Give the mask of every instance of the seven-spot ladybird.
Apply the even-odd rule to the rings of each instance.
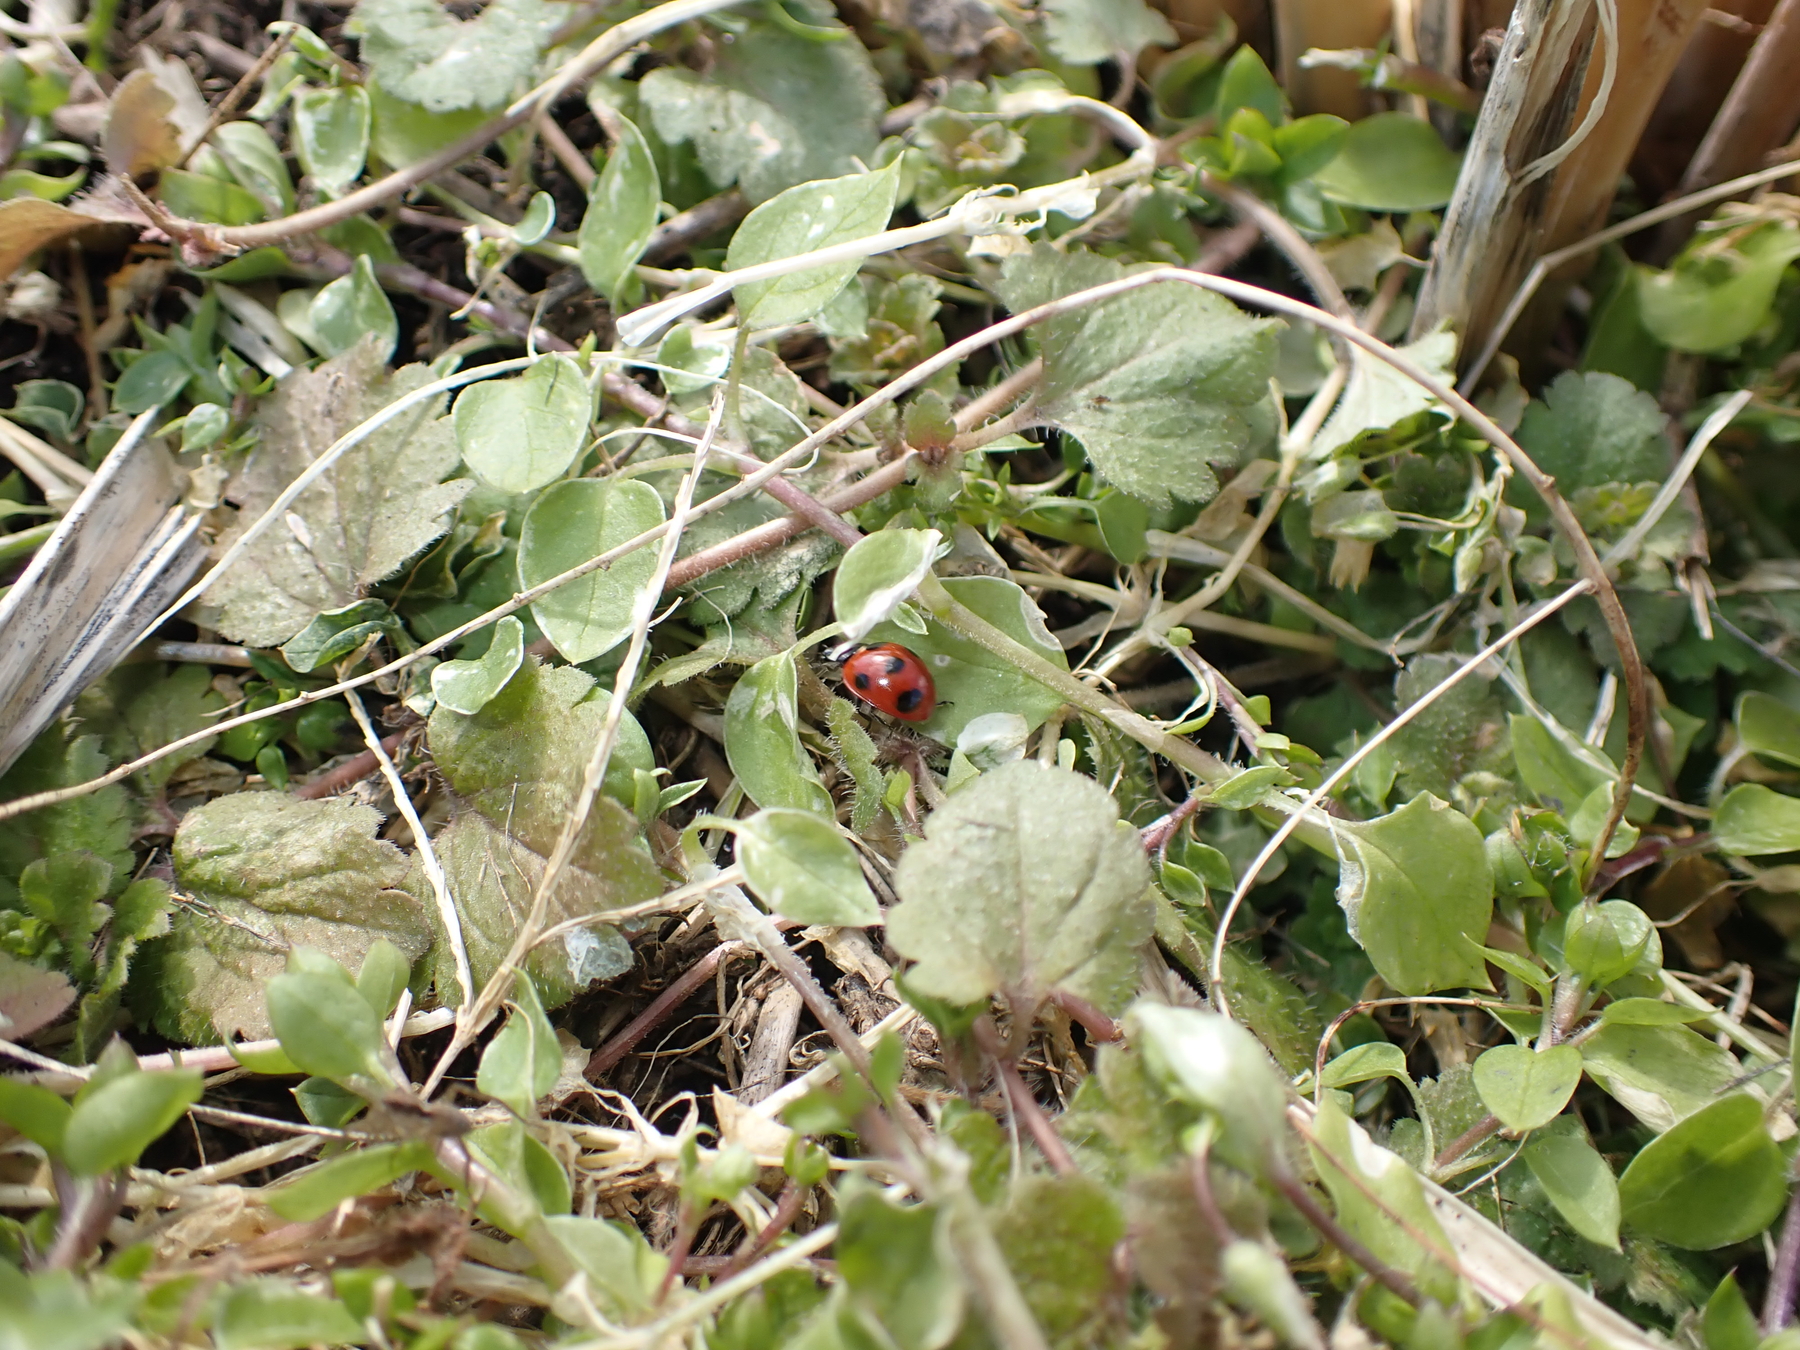
[[[857,649],[843,661],[845,685],[857,696],[881,711],[905,721],[922,722],[931,717],[936,701],[934,681],[923,663],[915,653],[898,644],[885,643]]]

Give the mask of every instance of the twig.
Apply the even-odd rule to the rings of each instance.
[[[292,795],[301,800],[315,800],[331,796],[360,781],[378,769],[381,761],[372,750],[366,750],[316,778],[294,789]],[[382,739],[380,743],[383,750],[391,755],[403,740],[405,733],[400,731]]]
[[[1433,1161],[1433,1171],[1440,1171],[1464,1156],[1503,1128],[1503,1124],[1496,1116],[1488,1115],[1446,1145]]]
[[[178,167],[185,168],[199,150],[233,113],[246,95],[290,43],[292,34],[292,29],[284,31],[268,44],[211,113],[206,124],[180,157]]]
[[[747,950],[746,944],[738,941],[726,941],[721,943],[664,989],[646,1008],[604,1044],[594,1049],[583,1074],[591,1082],[597,1082],[626,1056],[644,1036],[660,1024],[696,990],[710,980],[723,962]]]
[[[1383,1262],[1339,1224],[1299,1179],[1284,1171],[1270,1177],[1273,1184],[1318,1232],[1341,1251],[1346,1257],[1410,1306],[1419,1308],[1425,1300],[1414,1284],[1402,1273]]]
[[[557,161],[585,193],[597,179],[598,175],[590,160],[574,143],[546,108],[537,119],[536,126],[538,133]]]
[[[1762,1329],[1765,1336],[1773,1335],[1788,1326],[1793,1320],[1797,1288],[1800,1284],[1800,1189],[1795,1189],[1786,1210],[1774,1265],[1770,1273],[1762,1314]]]
[[[749,209],[749,204],[735,187],[705,200],[663,222],[654,229],[644,251],[643,263],[654,264],[685,253],[695,244],[742,219]]]
[[[790,1177],[785,1181],[770,1219],[755,1236],[747,1236],[741,1248],[725,1262],[713,1276],[718,1279],[730,1278],[753,1262],[800,1218],[812,1187],[801,1187]],[[686,1265],[691,1272],[694,1263],[691,1259]]]
[[[977,1044],[992,1061],[1004,1087],[1015,1118],[1022,1122],[1055,1172],[1063,1176],[1074,1175],[1078,1169],[1065,1144],[1024,1080],[1014,1059],[1008,1055],[990,1016],[984,1015],[976,1020],[973,1031]]]

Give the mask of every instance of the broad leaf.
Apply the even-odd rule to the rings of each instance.
[[[650,71],[638,85],[642,102],[664,142],[692,141],[707,176],[722,187],[736,182],[749,202],[760,203],[795,185],[851,172],[873,158],[886,101],[869,55],[847,28],[839,41],[817,42],[765,20],[752,19],[731,43],[715,47],[715,61],[705,78],[681,66],[663,66]],[[800,0],[792,6],[806,14],[809,25],[837,27],[828,8],[812,0]]]
[[[80,1175],[93,1175],[135,1163],[145,1148],[168,1130],[202,1094],[202,1074],[197,1070],[170,1070],[157,1072],[130,1072],[106,1081],[81,1094],[63,1131],[62,1154],[70,1169]]]
[[[392,306],[375,275],[371,258],[365,253],[357,258],[351,273],[322,287],[312,301],[307,316],[314,346],[328,358],[350,352],[365,342],[371,342],[383,363],[392,356],[399,336],[398,321]]]
[[[1049,0],[1042,8],[1050,48],[1060,60],[1078,65],[1093,65],[1122,55],[1133,59],[1146,46],[1172,47],[1178,44],[1176,34],[1162,14],[1140,0]]]
[[[1107,1008],[1117,1008],[1130,991],[1139,945],[1150,935],[1154,920],[1147,865],[1134,831],[1120,821],[1113,798],[1093,780],[1031,761],[1013,761],[982,776],[979,791],[959,793],[932,814],[924,840],[906,850],[895,877],[902,903],[888,913],[887,937],[897,950],[918,962],[908,977],[922,992],[962,1005],[1002,992],[1022,1017],[1053,990],[1064,990]]]
[[[833,605],[847,642],[860,643],[877,624],[887,621],[927,575],[941,550],[942,537],[937,531],[895,528],[876,531],[853,544],[840,561],[833,581]]]
[[[277,1215],[293,1223],[305,1223],[329,1213],[343,1201],[373,1194],[408,1172],[426,1169],[431,1157],[430,1146],[423,1141],[369,1145],[299,1172],[264,1193],[265,1202]]]
[[[457,396],[453,415],[458,447],[465,463],[485,482],[507,493],[532,492],[558,480],[569,468],[586,442],[593,399],[579,365],[569,355],[547,354],[517,377],[471,384]]]
[[[1591,1241],[1619,1250],[1620,1201],[1617,1182],[1605,1160],[1585,1139],[1572,1135],[1544,1132],[1531,1140],[1520,1155],[1569,1228]]]
[[[307,1292],[289,1281],[265,1278],[244,1280],[234,1285],[224,1299],[212,1327],[217,1350],[298,1350],[305,1346],[354,1343],[365,1339],[366,1331],[340,1301]]]
[[[141,1016],[168,1034],[198,1044],[233,1038],[260,1039],[271,1034],[263,997],[266,984],[284,969],[289,951],[303,945],[321,950],[348,968],[359,968],[371,945],[384,937],[412,960],[425,952],[431,931],[424,911],[400,886],[406,875],[405,855],[375,835],[381,819],[373,810],[344,799],[302,801],[272,793],[237,793],[208,803],[185,816],[172,849],[178,889],[186,899],[174,912],[171,932],[141,949],[133,989]]]
[[[338,197],[362,174],[370,138],[370,106],[367,91],[359,86],[345,86],[305,89],[295,97],[293,108],[294,147],[305,173],[326,197]]]
[[[1127,1018],[1132,1043],[1141,1049],[1147,1070],[1169,1095],[1214,1116],[1221,1126],[1220,1147],[1222,1157],[1257,1174],[1281,1162],[1276,1151],[1284,1134],[1285,1086],[1265,1050],[1242,1025],[1213,1011],[1175,1007],[1140,1000]]]
[[[1520,1045],[1502,1045],[1486,1051],[1476,1059],[1473,1067],[1474,1083],[1488,1109],[1510,1130],[1525,1131],[1541,1128],[1557,1116],[1570,1099],[1582,1075],[1581,1051],[1570,1045],[1557,1045],[1537,1052]]]
[[[1488,987],[1484,963],[1475,944],[1487,934],[1494,892],[1493,879],[1480,831],[1467,816],[1426,793],[1374,822],[1334,822],[1342,849],[1337,897],[1354,935],[1385,980],[1403,994],[1422,994],[1449,987]]]
[[[900,161],[884,170],[801,184],[756,207],[734,233],[726,256],[727,270],[736,270],[791,257],[876,234],[886,227],[899,189]],[[781,277],[739,285],[735,291],[741,323],[752,328],[780,327],[813,319],[855,276],[862,262],[855,258]]]
[[[792,652],[784,652],[755,663],[737,679],[725,707],[725,750],[731,769],[751,801],[764,808],[785,807],[831,816],[833,803],[798,735],[799,715],[796,666]]]
[[[664,521],[663,503],[654,489],[640,480],[580,479],[555,485],[543,493],[525,518],[518,555],[519,580],[523,588],[532,588],[623,543]],[[649,584],[656,571],[656,548],[651,544],[546,595],[531,605],[532,616],[567,662],[586,662],[612,649],[629,636],[632,610],[640,591]]]
[[[477,1090],[509,1107],[518,1116],[528,1119],[536,1117],[536,1102],[554,1087],[561,1068],[561,1052],[554,1029],[550,1026],[531,978],[515,977],[514,992],[515,1006],[506,1024],[484,1049],[477,1075]]]
[[[1734,787],[1719,804],[1712,824],[1715,845],[1725,853],[1752,856],[1800,850],[1800,799],[1778,793],[1760,784],[1746,783]]]
[[[545,666],[530,656],[499,694],[470,716],[440,706],[429,721],[428,740],[435,762],[458,797],[472,808],[434,840],[457,909],[475,980],[483,984],[497,967],[530,907],[547,858],[558,841],[611,697],[579,669]],[[634,903],[658,894],[664,886],[632,816],[618,802],[635,800],[635,772],[653,768],[652,748],[634,718],[625,714],[603,789],[548,908],[549,924]],[[525,963],[547,1008],[558,1006],[594,980],[618,975],[631,966],[630,948],[614,929],[596,924],[575,929],[559,941],[539,946]],[[436,954],[438,990],[446,1003],[458,998],[450,959],[440,943]],[[417,865],[403,884],[436,914],[429,881]]]
[[[1559,488],[1565,495],[1579,488],[1618,482],[1660,481],[1669,471],[1668,447],[1664,435],[1665,418],[1654,397],[1616,376],[1592,372],[1564,372],[1551,383],[1540,401],[1535,400],[1526,408],[1516,439],[1543,471],[1555,477]],[[1532,511],[1541,510],[1531,489],[1518,483],[1509,495]]]
[[[1762,757],[1792,766],[1800,766],[1800,715],[1777,698],[1761,691],[1753,690],[1740,694],[1733,719],[1739,738],[1745,748]]]
[[[1742,1073],[1738,1062],[1709,1038],[1680,1025],[1651,1026],[1607,1023],[1580,1045],[1586,1074],[1652,1130],[1662,1132],[1716,1100]]]
[[[1445,147],[1431,123],[1401,112],[1378,113],[1351,123],[1336,158],[1311,176],[1324,196],[1341,204],[1379,212],[1407,212],[1432,210],[1450,201],[1461,167],[1460,158]]]
[[[1268,382],[1273,370],[1278,324],[1247,316],[1223,298],[1184,285],[1160,284],[1042,323],[1034,330],[1045,362],[1037,409],[1050,422],[1079,440],[1098,470],[1111,482],[1155,506],[1171,500],[1207,501],[1218,491],[1214,464],[1233,464],[1272,435]],[[1032,252],[1007,259],[997,291],[1014,314],[1127,274],[1118,262],[1077,250],[1064,254],[1040,244]]]
[[[454,434],[435,399],[411,408],[350,449],[288,508],[285,519],[270,523],[195,607],[200,621],[251,647],[275,647],[290,639],[317,613],[353,602],[449,528],[454,507],[473,485],[469,480],[442,481],[458,463]],[[259,441],[235,475],[226,495],[239,506],[236,524],[219,541],[222,550],[263,513],[279,493],[344,433],[432,377],[423,366],[408,366],[387,376],[375,342],[368,342],[312,371],[295,371],[258,408]]]
[[[61,1016],[75,999],[75,991],[63,974],[21,961],[0,950],[0,1037],[17,1042],[23,1041]]]
[[[518,618],[508,615],[495,625],[487,651],[478,659],[445,661],[432,669],[432,693],[439,704],[455,712],[472,715],[479,712],[506,685],[524,661],[524,629]]]
[[[865,879],[855,850],[836,827],[810,811],[770,807],[737,826],[737,856],[752,889],[773,913],[803,924],[861,926],[881,922],[881,913]]]
[[[1383,1077],[1393,1078],[1405,1083],[1410,1083],[1404,1052],[1399,1046],[1384,1040],[1357,1045],[1339,1055],[1326,1064],[1320,1079],[1320,1086],[1328,1089],[1345,1087]]]
[[[292,961],[288,970],[268,981],[267,998],[271,1027],[289,1061],[304,1072],[347,1086],[364,1079],[390,1087],[394,1082],[382,1016],[361,997],[340,968],[333,975],[299,967]]]
[[[1763,1122],[1764,1103],[1740,1092],[1703,1108],[1644,1147],[1618,1182],[1625,1226],[1683,1250],[1709,1250],[1747,1239],[1766,1229],[1782,1210],[1788,1193],[1784,1160]]]
[[[469,19],[460,21],[434,0],[360,0],[346,28],[362,39],[362,55],[385,90],[436,113],[475,108],[494,109],[506,104],[531,77],[538,59],[554,30],[568,18],[565,9],[551,0],[495,0]]]
[[[657,166],[642,132],[628,118],[617,116],[618,137],[606,162],[590,188],[578,236],[579,262],[584,279],[598,292],[614,302],[628,289],[630,271],[642,255],[657,225],[662,192]]]
[[[1022,1176],[994,1221],[995,1237],[1034,1318],[1054,1345],[1078,1344],[1082,1333],[1106,1317],[1117,1294],[1109,1258],[1126,1233],[1125,1217],[1112,1189],[1085,1175],[1054,1176],[1039,1174]]]
[[[1407,423],[1409,431],[1421,421],[1443,423],[1450,421],[1449,413],[1425,388],[1384,362],[1358,348],[1353,350],[1351,371],[1342,397],[1311,445],[1311,453],[1320,459],[1345,446],[1358,447],[1359,441]],[[1453,332],[1436,332],[1397,349],[1401,354],[1453,386],[1457,337]]]
[[[951,1237],[950,1218],[939,1205],[900,1205],[889,1200],[873,1187],[860,1184],[842,1199],[837,1244],[839,1267],[855,1317],[868,1325],[881,1342],[906,1350],[938,1350],[956,1336],[968,1293]]]
[[[1644,327],[1660,342],[1678,350],[1703,353],[1724,350],[1751,337],[1768,318],[1782,278],[1790,263],[1800,255],[1800,224],[1777,217],[1748,227],[1738,222],[1717,222],[1701,232],[1666,272],[1645,267],[1638,270],[1638,303]]]

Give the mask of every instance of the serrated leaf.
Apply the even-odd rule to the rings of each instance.
[[[677,65],[653,69],[639,84],[640,97],[662,141],[692,141],[707,176],[722,187],[737,183],[748,201],[758,204],[797,184],[847,173],[873,158],[886,101],[869,55],[847,28],[841,40],[818,43],[764,20],[751,20],[731,43],[717,46],[715,62],[705,77]],[[796,4],[815,26],[837,26],[828,8],[808,1]]]
[[[1050,0],[1042,7],[1050,48],[1060,60],[1078,65],[1092,65],[1124,55],[1134,59],[1145,46],[1173,47],[1179,39],[1166,18],[1141,0]]]
[[[1669,452],[1664,435],[1665,417],[1655,398],[1616,376],[1595,372],[1563,372],[1548,386],[1541,401],[1535,400],[1525,410],[1516,439],[1543,471],[1553,476],[1565,496],[1576,489],[1616,482],[1660,481],[1668,474]],[[1530,489],[1517,484],[1509,495],[1530,510],[1540,510]]]
[[[346,27],[362,39],[362,55],[383,87],[395,95],[437,113],[474,108],[495,109],[508,102],[533,73],[542,50],[557,27],[567,19],[565,8],[548,0],[495,0],[470,19],[459,20],[434,0],[361,0]]]
[[[1524,1131],[1540,1128],[1556,1117],[1571,1098],[1582,1075],[1581,1051],[1570,1045],[1557,1045],[1537,1052],[1520,1045],[1502,1045],[1486,1051],[1476,1059],[1473,1068],[1475,1085],[1485,1105],[1509,1130]]]
[[[744,868],[750,887],[772,912],[804,925],[862,926],[881,922],[881,913],[863,875],[855,850],[835,826],[810,811],[771,807],[736,826],[737,859]]]
[[[64,801],[0,823],[0,877],[17,878],[33,860],[83,849],[100,857],[113,867],[115,876],[128,876],[133,869],[132,824],[126,789],[115,784],[93,794]],[[97,735],[70,735],[71,728],[59,722],[40,734],[0,778],[0,801],[85,782],[105,773],[110,766]]]
[[[373,810],[344,799],[301,801],[273,793],[238,793],[209,802],[185,816],[172,849],[178,887],[187,900],[173,914],[170,934],[140,949],[133,990],[141,1019],[194,1044],[271,1035],[264,1000],[265,986],[286,967],[288,954],[299,945],[320,949],[348,968],[359,968],[371,944],[385,937],[411,960],[424,954],[431,930],[422,906],[398,887],[406,876],[406,857],[376,835],[381,819]]]
[[[887,936],[896,949],[918,962],[908,978],[926,994],[968,1005],[1003,991],[1021,1016],[1055,989],[1116,1009],[1128,993],[1139,945],[1150,935],[1154,920],[1148,867],[1134,833],[1120,822],[1113,798],[1091,779],[1032,761],[1015,761],[983,775],[979,792],[958,793],[931,815],[924,840],[905,851],[895,878],[902,903],[887,914]]]
[[[1486,935],[1492,910],[1493,880],[1481,833],[1469,818],[1430,794],[1420,794],[1405,806],[1374,821],[1335,823],[1343,847],[1337,896],[1357,940],[1386,981],[1403,994],[1422,994],[1449,987],[1488,987],[1484,964],[1474,944]]]
[[[663,522],[664,506],[655,489],[640,480],[603,479],[581,479],[560,483],[542,493],[525,518],[517,557],[521,587],[531,588],[612,548]],[[652,546],[642,548],[532,603],[532,616],[567,662],[581,663],[603,654],[627,639],[637,595],[650,582],[656,572],[656,550]]]
[[[916,727],[934,739],[954,746],[970,723],[986,715],[1009,713],[1024,718],[1028,732],[1042,725],[1062,704],[1062,695],[1019,671],[1015,664],[991,653],[973,641],[951,633],[927,615],[925,634],[917,634],[890,622],[877,625],[868,635],[871,642],[899,642],[924,660],[933,678],[938,698],[931,716]],[[1052,636],[1036,603],[1015,582],[997,577],[974,576],[943,579],[942,585],[957,602],[1059,668],[1067,669],[1067,655]]]
[[[486,483],[508,493],[532,492],[554,482],[566,472],[586,442],[592,407],[591,394],[578,364],[564,353],[545,354],[519,376],[470,385],[457,396],[453,415],[458,447],[465,463]]]
[[[591,186],[577,239],[580,268],[589,285],[610,300],[616,300],[628,283],[630,270],[640,259],[658,223],[662,191],[658,170],[647,141],[634,123],[621,115],[616,117],[617,138],[605,164]]]
[[[449,528],[454,507],[473,485],[470,479],[443,480],[458,463],[454,433],[437,400],[407,410],[348,451],[288,508],[288,519],[269,525],[195,607],[200,621],[251,647],[278,647],[299,632],[315,614],[354,602]],[[285,488],[341,435],[433,377],[418,364],[387,374],[373,340],[310,371],[295,371],[259,407],[256,422],[260,436],[225,494],[239,506],[237,520],[215,547],[226,548]]]
[[[1683,1250],[1709,1250],[1738,1242],[1762,1232],[1781,1212],[1788,1192],[1785,1163],[1763,1120],[1764,1103],[1746,1093],[1736,1093],[1699,1110],[1644,1147],[1619,1179],[1619,1193],[1624,1223],[1629,1228]]]
[[[753,664],[735,683],[725,708],[725,750],[730,767],[750,800],[762,807],[786,807],[830,816],[833,803],[798,735],[799,719],[796,664],[792,652],[783,652]]]
[[[885,170],[799,184],[754,208],[734,233],[727,253],[726,268],[732,271],[795,256],[878,233],[886,227],[898,194],[901,166],[898,159]],[[752,328],[780,327],[815,318],[857,273],[862,261],[854,258],[781,277],[738,285],[734,291],[742,324]]]
[[[496,623],[487,651],[478,659],[445,661],[432,669],[432,692],[437,703],[455,712],[473,715],[495,697],[522,665],[524,658],[524,629],[518,618],[508,615]]]
[[[1154,507],[1171,500],[1208,501],[1218,491],[1214,464],[1233,464],[1273,432],[1268,407],[1279,323],[1247,316],[1222,298],[1182,285],[1157,285],[1039,324],[1034,331],[1045,362],[1037,409],[1048,421],[1077,438],[1105,478]],[[997,291],[1013,313],[1127,275],[1123,264],[1076,249],[1065,254],[1044,243],[1006,260]]]
[[[433,841],[459,913],[475,980],[482,983],[494,972],[528,911],[547,857],[556,845],[611,698],[578,668],[546,666],[529,656],[516,674],[478,714],[463,715],[441,706],[432,713],[427,736],[434,760],[457,796],[471,808]],[[662,879],[639,835],[637,821],[618,803],[635,801],[635,772],[655,767],[648,739],[633,717],[625,714],[603,789],[550,905],[547,921],[551,924],[648,899],[663,890]],[[592,980],[630,968],[630,949],[616,931],[602,926],[577,929],[564,941],[538,947],[525,964],[546,1007],[557,1006]],[[437,978],[441,998],[451,1002],[455,985],[446,953],[439,947]],[[417,865],[404,884],[427,903],[431,885]]]
[[[1545,1132],[1530,1140],[1520,1155],[1565,1222],[1578,1234],[1592,1241],[1619,1251],[1620,1203],[1618,1185],[1608,1164],[1584,1138]]]

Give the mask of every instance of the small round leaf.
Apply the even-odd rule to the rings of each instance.
[[[879,922],[882,915],[865,880],[855,851],[836,827],[810,811],[777,808],[765,809],[737,827],[737,856],[754,891],[773,912],[800,923],[860,927]]]

